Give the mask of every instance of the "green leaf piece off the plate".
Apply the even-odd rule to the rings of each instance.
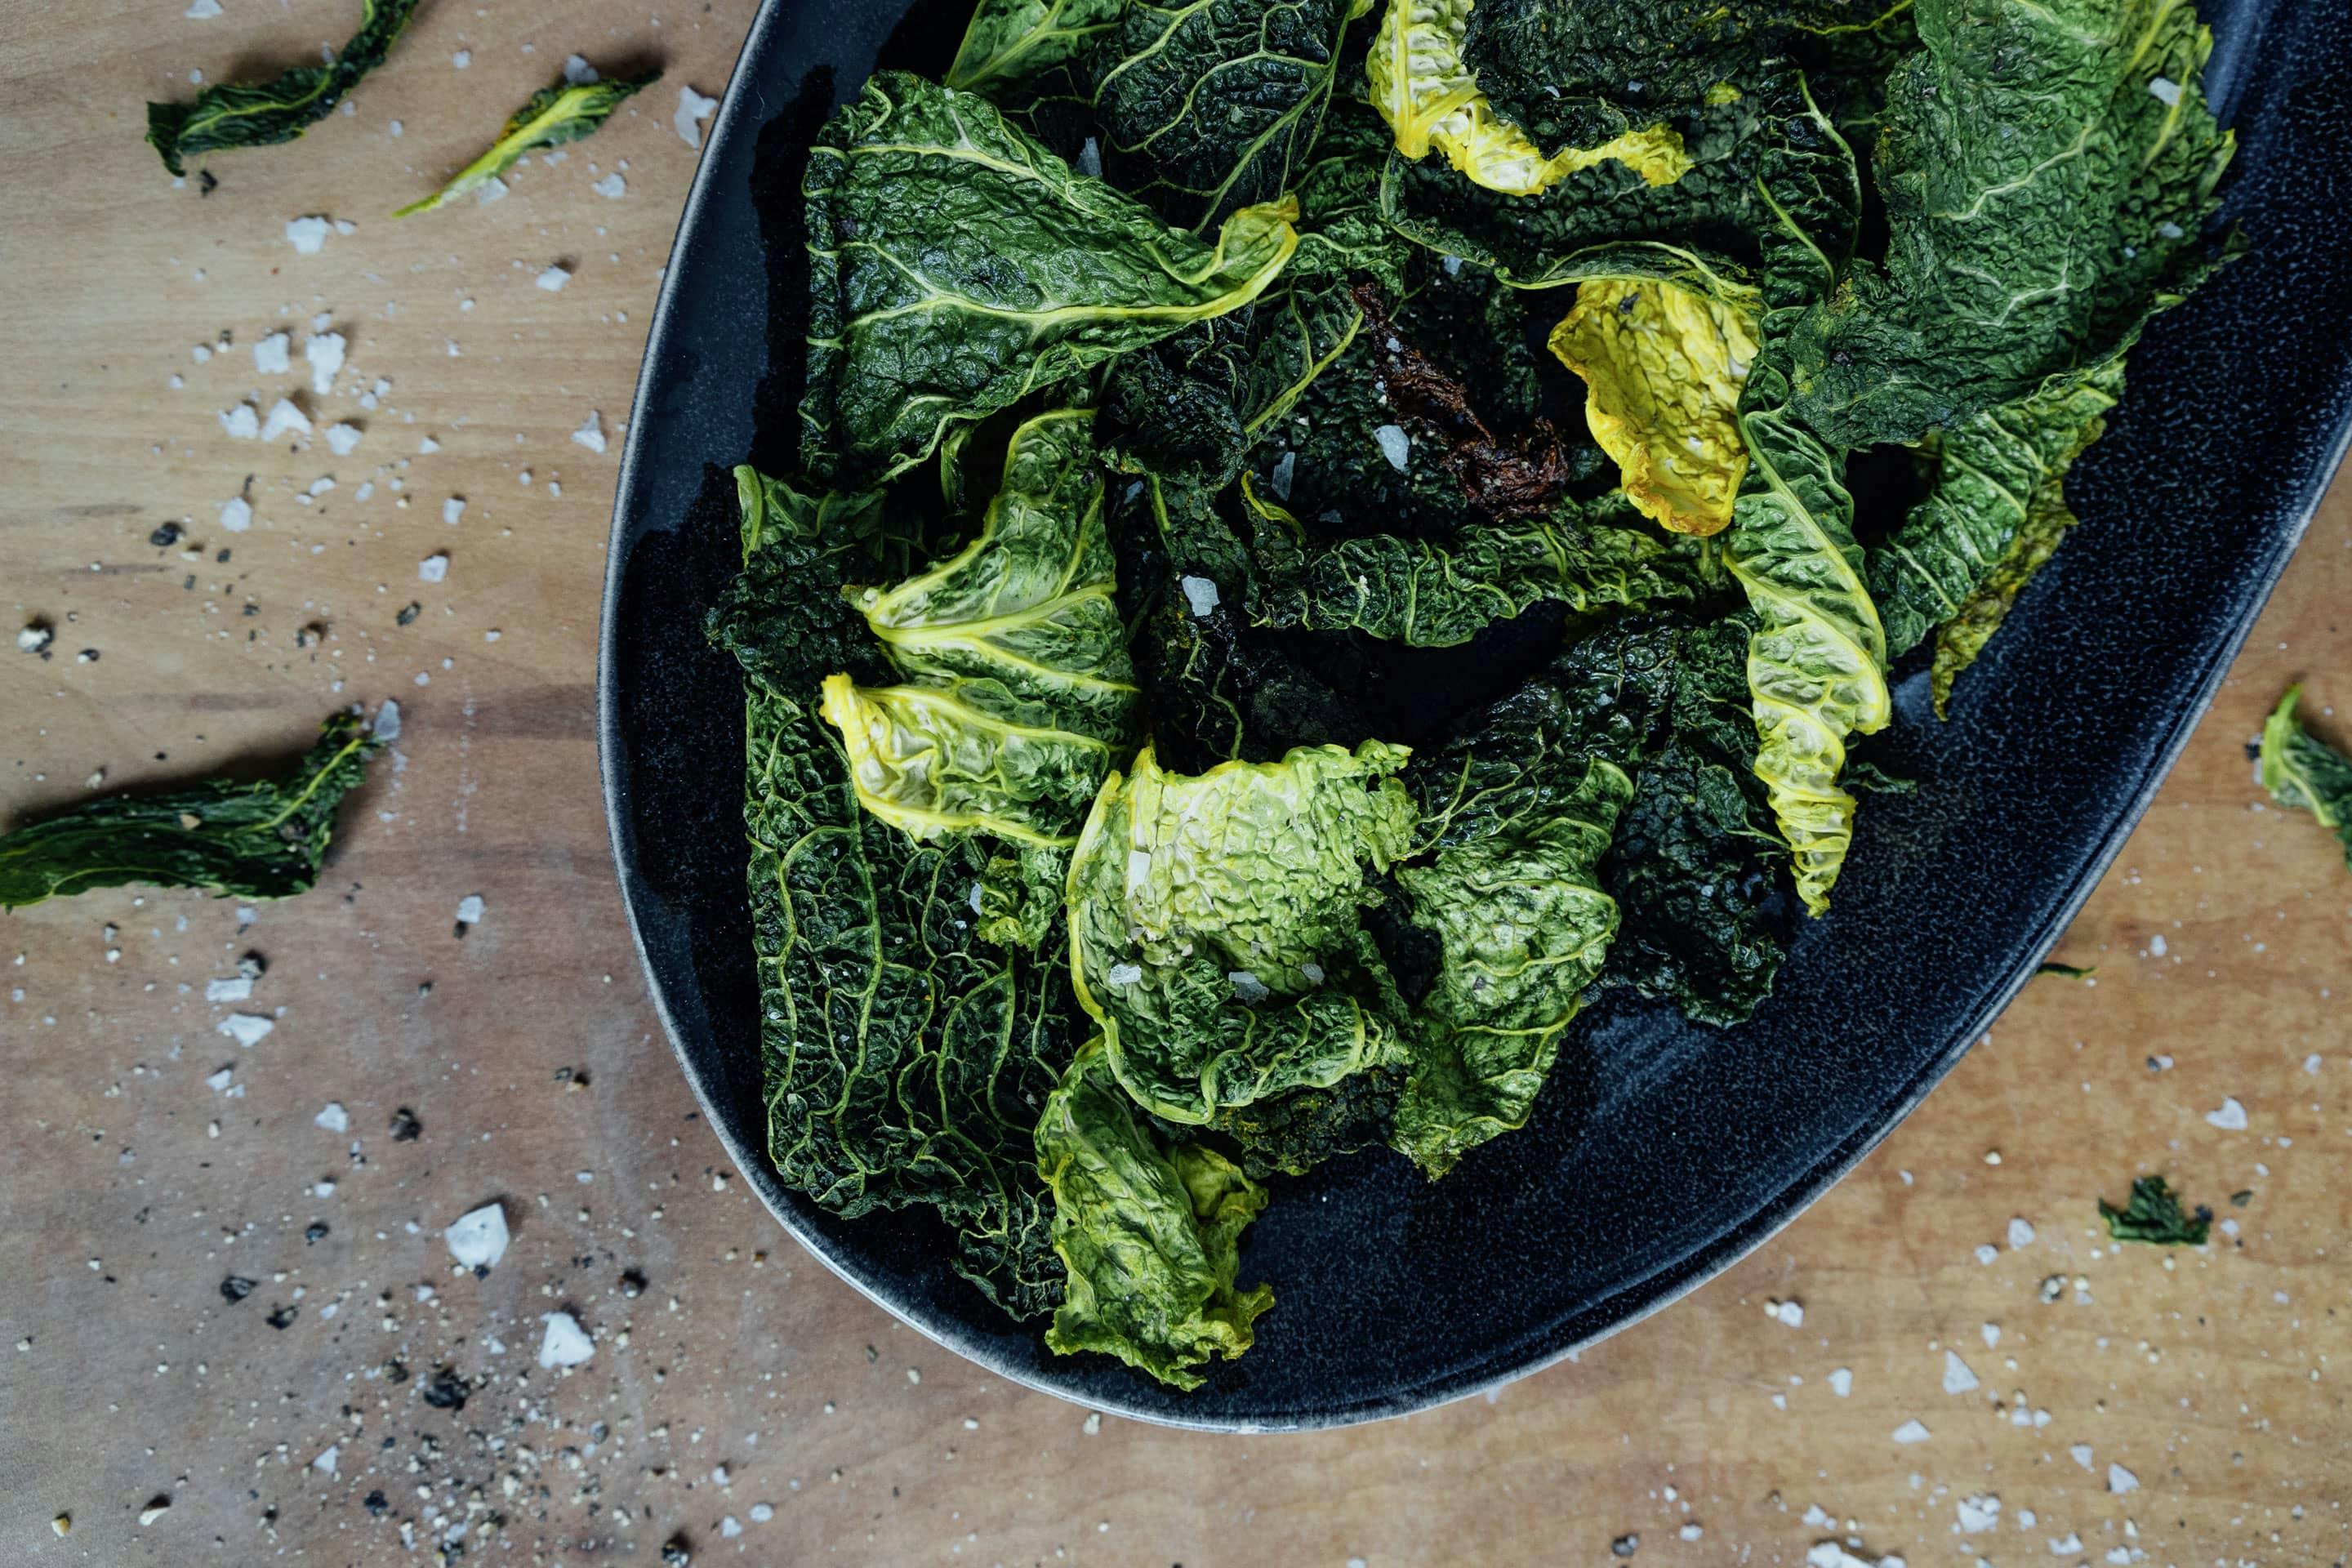
[[[382,61],[418,6],[420,0],[363,0],[361,26],[329,63],[291,68],[266,84],[206,86],[193,102],[149,102],[147,138],[173,176],[184,175],[185,160],[213,152],[289,142],[331,112],[352,88]]]
[[[658,71],[631,79],[582,83],[560,82],[533,95],[507,122],[495,143],[433,195],[396,210],[395,217],[433,211],[462,196],[483,190],[531,153],[583,140],[601,128],[621,103],[659,79]]]

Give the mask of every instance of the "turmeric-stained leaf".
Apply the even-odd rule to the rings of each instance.
[[[342,712],[325,721],[320,739],[290,776],[244,785],[218,780],[160,794],[98,798],[0,837],[0,909],[24,908],[47,898],[134,883],[203,889],[217,895],[275,900],[308,891],[316,879],[341,800],[363,780],[369,757],[381,747],[352,715]]]
[[[602,127],[620,104],[660,78],[658,70],[634,78],[578,83],[562,80],[536,93],[509,119],[492,145],[433,195],[396,210],[394,216],[404,216],[436,209],[465,195],[480,192],[531,153],[583,140]]]
[[[184,161],[217,151],[279,144],[298,139],[307,128],[328,116],[360,79],[380,64],[417,8],[421,0],[362,0],[361,26],[327,64],[294,67],[264,85],[207,85],[192,102],[148,102],[148,138],[173,176],[184,174]]]
[[[1588,384],[1587,419],[1595,438],[1620,467],[1624,491],[1644,514],[1675,532],[1705,535],[1719,532],[1731,520],[1732,501],[1748,461],[1734,419],[1741,391],[1759,352],[1753,296],[1712,296],[1657,279],[1630,279],[1589,280],[1579,288],[1576,305],[1549,335],[1551,352]]]

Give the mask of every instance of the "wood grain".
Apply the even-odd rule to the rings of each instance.
[[[183,894],[99,893],[7,918],[0,1034],[0,1554],[6,1562],[394,1563],[449,1539],[490,1562],[655,1562],[675,1538],[699,1562],[1220,1564],[1602,1563],[1622,1538],[1639,1563],[1797,1563],[1823,1540],[1926,1563],[2342,1563],[2352,1552],[2349,1415],[2352,879],[2322,834],[2262,804],[2242,746],[2289,678],[2352,731],[2352,496],[2330,500],[2177,772],[2060,950],[2096,982],[2038,981],[1920,1111],[1836,1192],[1729,1275],[1571,1363],[1415,1419],[1312,1436],[1221,1440],[1102,1419],[982,1374],[899,1327],[799,1253],[729,1175],[658,1036],[613,891],[593,752],[593,642],[618,439],[600,456],[569,438],[592,408],[618,437],[667,244],[696,156],[668,124],[678,82],[716,93],[749,20],[749,0],[582,14],[546,3],[429,6],[383,71],[297,146],[208,159],[219,189],[173,188],[142,142],[142,99],[307,55],[348,32],[347,5],[240,4],[204,22],[166,3],[16,7],[0,47],[0,268],[13,306],[0,370],[0,605],[58,625],[53,659],[0,652],[0,813],[10,817],[110,788],[286,754],[336,704],[397,699],[406,720],[313,895],[257,912]],[[561,163],[529,165],[505,201],[394,223],[386,215],[456,167],[574,50],[602,63],[659,60],[667,79]],[[250,345],[323,313],[350,341],[350,372],[310,414],[365,426],[357,451],[229,440],[216,411],[304,384],[257,373]],[[2093,1204],[2156,1169],[2235,1228],[2199,1253],[2107,1247]],[[269,961],[252,1004],[278,1026],[249,1051],[219,1036],[203,985],[251,949]],[[514,1220],[513,1250],[482,1279],[453,1273],[438,1231],[492,1196]],[[598,1334],[594,1359],[563,1376],[535,1365],[542,1313],[562,1309]],[[310,213],[357,226],[298,256],[282,226]],[[462,1410],[424,1401],[441,1367],[469,1385]],[[1962,1502],[1996,1496],[1992,1528],[1961,1534]],[[224,533],[220,504],[244,493],[253,527]],[[1947,1350],[1982,1386],[1946,1394]],[[487,918],[455,935],[457,901],[472,893]],[[2228,1098],[2245,1107],[2243,1131],[2208,1121]]]

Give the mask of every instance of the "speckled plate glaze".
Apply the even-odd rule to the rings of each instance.
[[[683,1067],[727,1152],[783,1226],[831,1268],[927,1335],[1007,1377],[1091,1406],[1166,1424],[1234,1430],[1320,1427],[1396,1415],[1484,1390],[1542,1366],[1675,1300],[1749,1251],[1829,1188],[1938,1081],[2032,972],[2122,842],[2190,731],[2292,550],[2345,447],[2352,378],[2352,0],[2219,0],[2210,89],[2242,139],[2228,205],[2252,243],[2249,256],[2153,328],[2134,358],[2130,395],[2068,488],[2084,521],[1962,687],[1948,724],[1929,716],[1924,670],[1897,669],[1895,758],[1921,781],[1916,794],[1870,799],[1833,915],[1804,931],[1765,1011],[1727,1034],[1651,1008],[1590,1014],[1530,1124],[1432,1184],[1390,1156],[1358,1156],[1281,1186],[1244,1248],[1244,1278],[1276,1285],[1255,1349],[1190,1395],[1166,1391],[1105,1357],[1057,1358],[949,1271],[937,1224],[919,1215],[837,1222],[779,1184],[767,1161],[739,801],[744,735],[735,667],[703,642],[703,612],[737,564],[731,464],[791,468],[802,361],[801,165],[813,131],[881,59],[935,73],[961,30],[965,0],[769,0],[749,37],[684,215],[638,387],[616,501],[600,651],[600,752],[620,885],[661,1015]]]

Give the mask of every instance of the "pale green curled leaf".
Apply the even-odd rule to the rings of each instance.
[[[1167,1144],[1137,1111],[1110,1069],[1100,1040],[1083,1047],[1045,1103],[1034,1136],[1038,1163],[1054,1196],[1053,1242],[1068,1273],[1065,1295],[1045,1337],[1055,1352],[1105,1352],[1180,1390],[1197,1388],[1204,1379],[1196,1369],[1214,1357],[1236,1358],[1252,1346],[1254,1321],[1274,1303],[1270,1286],[1237,1289],[1239,1235],[1267,1204],[1267,1193],[1224,1156],[1199,1143]]]
[[[835,674],[823,684],[820,711],[842,737],[859,798],[869,811],[919,840],[978,830],[1036,847],[1068,847],[1076,837],[1058,828],[1079,818],[1112,764],[1113,750],[1099,739],[1058,728],[1051,710],[1038,704],[1008,703],[996,710],[967,689],[902,685],[877,689],[858,687],[845,674]]]
[[[1370,7],[1368,0],[1129,0],[1114,29],[1097,47],[1093,80],[1106,174],[1183,227],[1203,233],[1241,207],[1281,197],[1315,142],[1330,100],[1341,43],[1349,23]]]
[[[802,405],[803,460],[813,474],[833,481],[893,477],[927,459],[953,424],[976,422],[1030,394],[1256,300],[1297,246],[1295,205],[1285,201],[1236,211],[1210,245],[1165,225],[1145,205],[1099,180],[1080,176],[982,98],[885,70],[832,118],[812,152],[805,179],[812,292],[807,386]]]
[[[494,143],[434,194],[394,211],[395,218],[432,211],[465,195],[481,192],[531,153],[582,141],[602,128],[621,103],[660,79],[658,70],[628,79],[577,83],[563,79],[536,93],[507,121]]]
[[[2013,538],[1990,573],[1937,628],[1930,677],[1932,705],[1939,719],[1945,716],[1956,680],[1975,660],[2002,624],[2021,591],[2053,555],[2076,520],[2065,499],[2063,465],[2031,493]],[[2088,374],[2068,397],[2088,419],[2080,435],[2085,447],[2104,431],[2100,399],[2109,405],[2120,395],[2124,362],[2119,358]],[[2078,449],[2064,459],[2070,465]]]
[[[1728,584],[1717,547],[1706,541],[1651,532],[1621,490],[1590,502],[1561,501],[1549,516],[1466,524],[1448,542],[1381,534],[1313,540],[1286,510],[1260,496],[1245,476],[1243,491],[1255,525],[1254,551],[1260,585],[1249,611],[1256,626],[1326,632],[1355,629],[1376,638],[1430,647],[1458,647],[1485,628],[1549,601],[1577,614],[1689,604],[1714,596]]]
[[[1839,461],[1778,408],[1752,406],[1743,410],[1739,424],[1752,459],[1729,535],[1731,570],[1746,590],[1759,624],[1749,641],[1748,677],[1759,736],[1756,772],[1767,785],[1776,819],[1790,847],[1798,890],[1810,912],[1822,914],[1851,842],[1854,801],[1837,783],[1850,734],[1874,732],[1890,719],[1884,632],[1862,577],[1862,552],[1852,533],[1852,500],[1841,482]]]
[[[956,56],[943,78],[946,87],[994,96],[1049,70],[1081,58],[1117,28],[1129,0],[981,0],[972,14]]]
[[[1072,1051],[1066,971],[1058,961],[1058,931],[1041,932],[1044,952],[1009,950],[987,939],[975,918],[992,858],[977,835],[958,835],[920,845],[861,805],[838,735],[817,713],[819,684],[831,670],[880,671],[881,652],[842,592],[845,581],[908,568],[910,544],[874,497],[828,497],[739,468],[745,571],[709,616],[710,635],[745,667],[748,871],[771,1157],[785,1184],[840,1217],[914,1206],[934,1208],[957,1234],[956,1268],[1017,1318],[1049,1310],[1060,1299],[1063,1271],[1049,1236],[1049,1197],[1036,1167],[1032,1129]]]
[[[362,25],[326,64],[293,67],[267,83],[250,86],[222,84],[205,87],[191,103],[149,101],[147,140],[155,147],[170,174],[184,175],[185,160],[219,151],[286,143],[299,138],[307,128],[328,116],[360,79],[380,64],[419,5],[420,0],[362,0]]]
[[[1368,741],[1352,752],[1337,745],[1297,749],[1272,763],[1223,763],[1197,776],[1164,773],[1148,745],[1127,773],[1107,783],[1075,849],[1067,885],[1072,969],[1076,999],[1102,1030],[1109,1068],[1139,1105],[1171,1122],[1203,1124],[1218,1111],[1304,1087],[1322,1088],[1396,1055],[1399,1005],[1384,963],[1360,920],[1372,893],[1365,870],[1384,871],[1403,855],[1416,816],[1411,799],[1393,775],[1408,756],[1403,748]]]
[[[2334,831],[2344,844],[2347,867],[2352,867],[2352,760],[2309,733],[2295,714],[2301,686],[2289,687],[2263,726],[2259,751],[2261,782],[2281,806],[2309,811],[2321,826]]]
[[[1116,571],[1104,520],[1104,482],[1092,441],[1090,411],[1062,409],[1024,422],[1010,439],[1002,481],[975,537],[953,556],[890,588],[856,587],[851,597],[905,684],[865,688],[836,671],[823,685],[823,711],[846,744],[855,785],[867,808],[919,839],[978,829],[1034,847],[1068,847],[1101,782],[1136,741],[1140,697],[1114,598]]]
[[[2211,265],[2200,235],[2233,144],[2210,114],[2199,84],[2211,40],[2189,0],[1919,0],[1914,10],[1922,47],[1895,70],[1874,167],[1891,232],[1886,261],[1809,312],[1793,348],[1796,415],[1834,446],[1910,439],[2032,394],[2047,378],[2099,365],[2126,350],[2151,312],[2177,300]]]
[[[1467,1150],[1524,1124],[1588,987],[1599,975],[1619,923],[1619,909],[1597,879],[1618,817],[1634,795],[1633,783],[1614,763],[1581,752],[1572,717],[1555,700],[1558,689],[1532,682],[1443,752],[1416,761],[1407,774],[1423,811],[1420,847],[1434,855],[1398,869],[1397,879],[1412,900],[1412,922],[1436,936],[1442,949],[1433,985],[1414,1008],[1410,1075],[1395,1109],[1391,1142],[1432,1177],[1445,1174]]]
[[[1849,735],[1882,729],[1890,717],[1885,632],[1863,578],[1863,553],[1853,534],[1853,501],[1843,482],[1843,459],[1798,422],[1789,410],[1788,332],[1795,320],[1832,288],[1851,242],[1858,193],[1852,154],[1811,100],[1780,125],[1762,185],[1775,221],[1761,237],[1762,353],[1744,388],[1738,422],[1749,458],[1727,536],[1732,571],[1747,593],[1758,624],[1749,640],[1748,679],[1759,742],[1755,764],[1790,854],[1797,889],[1809,912],[1822,914],[1851,842],[1854,801],[1838,783]]]
[[[1869,553],[1869,585],[1885,624],[1889,657],[1898,657],[1957,617],[2020,541],[2030,510],[2045,490],[2057,490],[2073,461],[2104,431],[2104,417],[2121,390],[2122,362],[2117,359],[2079,379],[2054,381],[2023,400],[1979,413],[1935,437],[1933,485],[1893,534]]]
[[[316,881],[341,801],[363,781],[370,757],[383,746],[348,712],[326,720],[318,742],[288,777],[241,784],[217,779],[160,794],[101,796],[0,837],[0,909],[25,908],[51,897],[132,884],[202,889],[222,897],[279,899],[308,891]]]
[[[1571,140],[1548,154],[1515,118],[1498,110],[1482,89],[1480,74],[1463,56],[1474,8],[1472,0],[1390,0],[1367,59],[1368,97],[1394,130],[1397,150],[1404,159],[1420,160],[1434,150],[1472,184],[1512,197],[1536,197],[1572,174],[1612,163],[1622,165],[1651,186],[1672,184],[1693,166],[1679,132],[1662,120],[1620,127],[1605,140]]]

